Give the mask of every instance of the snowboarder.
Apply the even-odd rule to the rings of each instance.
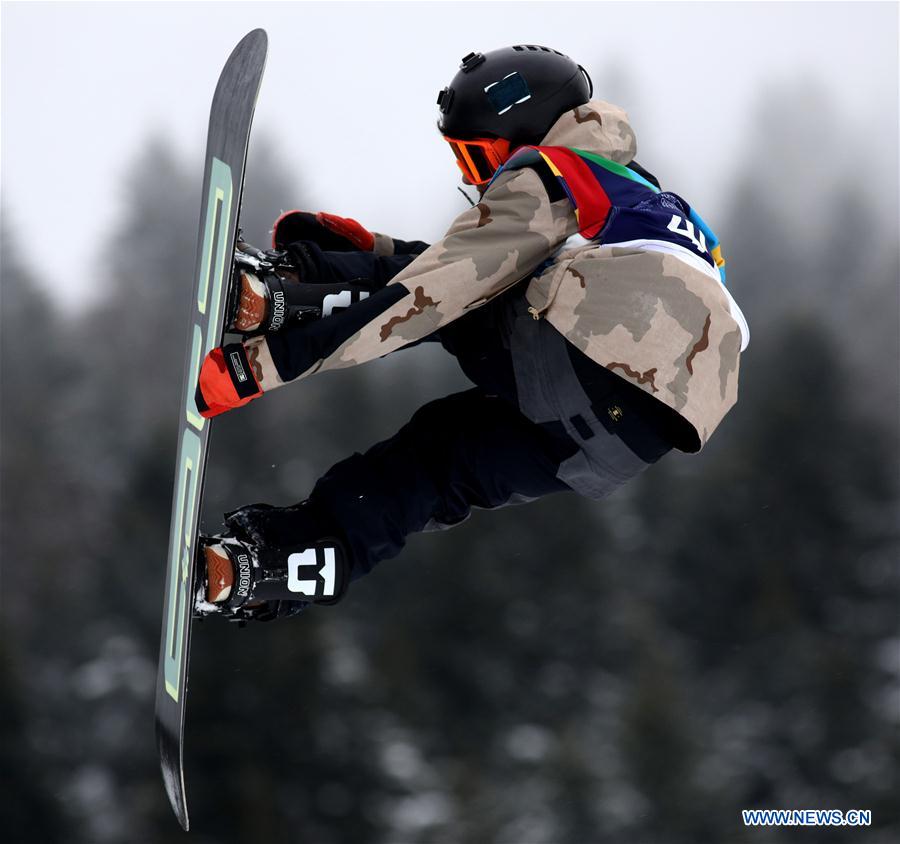
[[[439,341],[476,386],[424,405],[395,436],[333,466],[317,483],[307,499],[289,508],[254,504],[225,515],[225,532],[202,541],[197,611],[241,619],[265,620],[294,614],[311,603],[336,604],[352,581],[401,551],[408,534],[462,523],[472,507],[495,508],[568,490],[600,500],[672,450],[698,452],[737,399],[739,358],[748,341],[747,323],[724,285],[724,260],[716,237],[691,206],[635,162],[636,138],[623,109],[593,98],[588,72],[560,52],[532,44],[467,55],[450,84],[438,94],[439,129],[454,153],[465,183],[478,189],[480,201],[457,218],[439,243],[405,242],[371,232],[354,220],[323,213],[291,212],[276,220],[271,251],[240,244],[229,327],[245,339],[211,351],[200,370],[195,401],[204,416],[214,416],[318,371],[356,365],[423,341]]]

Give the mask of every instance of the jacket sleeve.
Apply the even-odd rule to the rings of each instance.
[[[481,203],[458,216],[444,238],[427,249],[393,278],[388,285],[341,314],[246,341],[249,354],[262,365],[264,391],[273,387],[320,370],[343,368],[375,359],[422,339],[530,275],[578,228],[570,203],[564,199],[552,203],[539,176],[532,168],[503,172],[484,194]]]
[[[374,242],[373,251],[378,255],[384,256],[405,255],[409,255],[416,256],[428,248],[429,244],[421,241],[406,241],[376,232],[374,232]]]

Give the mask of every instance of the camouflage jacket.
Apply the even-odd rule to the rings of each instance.
[[[293,348],[292,330],[246,341],[248,353],[264,390],[318,371],[355,365],[387,354],[422,339],[527,278],[526,296],[534,318],[543,318],[593,360],[654,396],[689,422],[698,437],[685,450],[699,450],[736,400],[741,331],[716,270],[699,266],[673,248],[659,251],[637,240],[622,246],[583,241],[575,248],[563,248],[580,227],[571,201],[564,196],[551,200],[544,175],[531,167],[501,172],[476,205],[459,216],[442,239],[425,250],[382,289],[352,309],[356,324],[334,334],[315,360]],[[627,165],[636,153],[635,137],[624,111],[609,103],[594,101],[561,115],[541,145],[575,147]],[[391,239],[378,236],[375,246],[389,252]],[[294,346],[302,350],[304,344],[299,336]]]

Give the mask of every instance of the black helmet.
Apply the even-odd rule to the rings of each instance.
[[[454,138],[493,137],[510,140],[514,146],[539,143],[562,113],[588,101],[594,90],[587,72],[579,65],[558,51],[536,45],[519,45],[481,53],[471,53],[462,59],[461,67],[447,88],[441,91],[437,100],[441,114],[437,128],[446,136]]]

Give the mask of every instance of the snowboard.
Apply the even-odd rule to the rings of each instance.
[[[219,77],[210,112],[195,267],[189,304],[191,316],[186,348],[169,541],[156,694],[156,733],[164,783],[172,808],[185,831],[189,825],[184,777],[183,746],[191,631],[196,585],[195,571],[207,452],[212,421],[200,416],[194,397],[200,367],[208,352],[223,344],[225,313],[230,288],[248,143],[253,114],[266,60],[267,38],[265,31],[259,28],[247,34],[234,48]]]

